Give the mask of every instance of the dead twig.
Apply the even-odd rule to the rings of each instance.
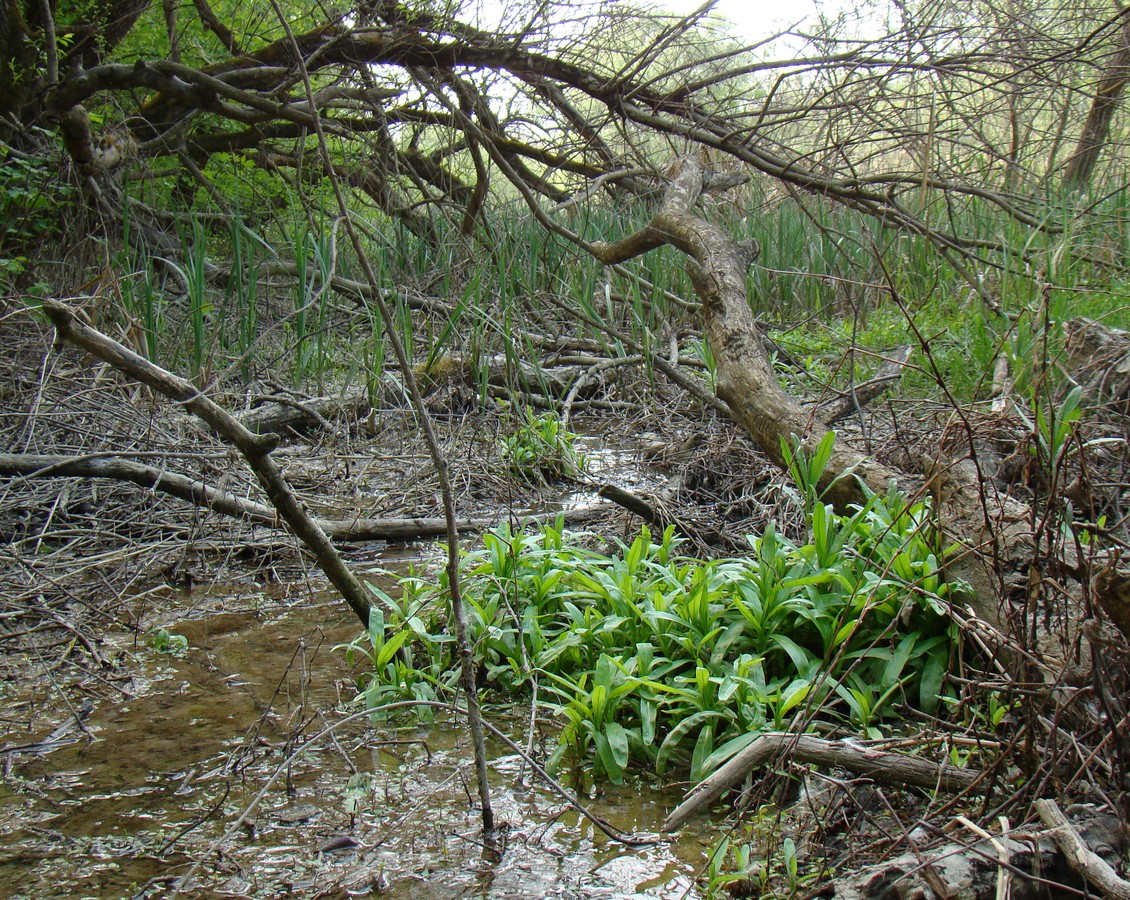
[[[1130,883],[1120,877],[1109,864],[1087,847],[1053,799],[1042,799],[1035,801],[1034,806],[1042,821],[1050,830],[1049,834],[1066,858],[1069,865],[1099,891],[1103,897],[1118,900],[1130,900]]]
[[[55,326],[59,340],[70,342],[143,384],[179,403],[206,423],[219,435],[237,448],[257,477],[279,516],[314,555],[320,566],[366,628],[369,616],[369,600],[365,588],[345,564],[323,529],[309,514],[287,482],[270,454],[276,445],[276,439],[253,434],[189,382],[166,371],[81,321],[70,307],[51,297],[43,302],[43,310]]]

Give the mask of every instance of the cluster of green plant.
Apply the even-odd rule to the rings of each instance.
[[[748,278],[750,304],[800,371],[788,371],[809,392],[828,381],[839,388],[868,377],[883,354],[908,341],[908,325],[913,321],[910,343],[930,345],[930,359],[917,352],[896,389],[907,396],[936,396],[940,384],[961,403],[986,397],[991,387],[994,362],[1003,352],[1009,359],[1014,377],[1022,382],[1039,359],[1053,359],[1063,346],[1055,324],[1076,316],[1091,316],[1118,327],[1130,325],[1130,307],[1118,303],[1125,288],[1100,261],[1124,259],[1130,232],[1130,197],[1122,189],[1091,205],[1085,215],[1058,196],[1046,200],[1045,219],[1054,227],[1044,235],[1005,219],[994,206],[974,199],[949,212],[949,225],[962,233],[1001,243],[1005,249],[979,269],[985,294],[1009,314],[1006,318],[991,313],[968,282],[968,263],[962,272],[936,256],[926,236],[909,234],[878,224],[859,212],[817,200],[767,202],[767,213],[735,224],[741,235],[757,238],[763,250]]]
[[[150,646],[157,652],[174,656],[183,656],[187,651],[189,643],[185,636],[172,632],[161,626],[152,632],[149,639]]]
[[[543,482],[547,480],[578,477],[585,469],[585,457],[576,448],[577,435],[569,431],[558,415],[552,412],[536,414],[530,409],[521,408],[517,430],[502,440],[501,456],[512,474],[529,481]]]
[[[481,547],[463,555],[461,578],[475,660],[483,685],[507,701],[539,684],[539,696],[564,720],[554,763],[570,754],[593,763],[594,774],[620,783],[630,765],[690,765],[692,779],[712,770],[765,731],[786,728],[795,715],[817,711],[871,737],[902,702],[933,712],[942,695],[951,642],[945,607],[952,586],[943,582],[927,504],[892,495],[869,495],[862,506],[840,515],[818,500],[809,504],[809,538],[793,544],[771,527],[754,539],[749,558],[699,560],[680,556],[671,528],[657,542],[646,528],[611,555],[585,549],[585,536],[567,532],[559,522],[530,535],[502,527],[485,535]],[[370,663],[359,684],[365,701],[373,709],[392,700],[430,699],[457,685],[458,667],[445,613],[446,577],[433,580],[412,576],[401,579],[399,600],[378,589],[370,628],[349,649]]]
[[[777,817],[773,809],[765,809],[748,825],[744,826],[744,840],[738,840],[735,834],[726,835],[717,842],[709,855],[706,873],[706,894],[711,898],[755,897],[762,898],[799,896],[825,874],[818,869],[802,873],[795,840],[788,837],[780,839]]]
[[[35,157],[9,152],[0,154],[0,288],[23,273],[29,264],[28,254],[37,242],[58,232],[62,218],[62,211],[74,196],[74,187],[58,177],[57,163],[46,157]],[[37,129],[32,129],[50,140],[50,135]]]

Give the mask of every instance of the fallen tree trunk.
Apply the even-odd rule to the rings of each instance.
[[[748,773],[778,757],[785,756],[793,762],[845,769],[883,783],[915,786],[931,790],[958,792],[970,789],[980,776],[980,772],[901,754],[876,750],[849,740],[831,741],[812,736],[786,733],[768,733],[757,738],[716,771],[697,785],[663,823],[662,832],[675,831],[694,815],[711,804],[726,791],[740,783]]]
[[[341,397],[321,397],[299,400],[282,397],[266,398],[264,403],[237,417],[239,422],[255,434],[275,434],[286,436],[326,427],[326,423],[343,416],[359,416],[369,409],[370,403],[367,391],[354,391]]]
[[[828,429],[779,385],[748,302],[745,273],[761,250],[757,242],[737,243],[722,228],[698,217],[693,210],[704,188],[704,171],[696,161],[684,159],[655,217],[644,229],[613,244],[597,242],[592,245],[597,258],[606,265],[618,264],[669,243],[689,256],[688,270],[702,305],[705,332],[717,366],[717,392],[738,422],[777,466],[788,469],[781,443],[797,436],[806,452],[813,452]],[[904,475],[838,443],[820,487],[828,492],[829,499],[841,506],[865,500],[856,480],[839,476],[850,470],[876,492],[885,491],[889,480]]]
[[[783,446],[799,438],[803,452],[812,453],[829,430],[815,408],[806,408],[780,386],[748,301],[745,273],[760,251],[756,241],[738,243],[722,228],[698,217],[694,210],[706,183],[703,168],[697,160],[683,158],[655,216],[643,229],[614,243],[594,242],[586,246],[605,265],[619,264],[669,243],[689,256],[688,269],[702,306],[705,330],[717,367],[717,393],[733,418],[777,467],[787,469]],[[864,502],[863,484],[876,493],[884,493],[893,481],[907,496],[930,491],[947,542],[956,542],[964,549],[949,560],[947,574],[971,584],[969,603],[976,617],[1004,633],[1009,630],[1003,578],[1006,569],[1027,572],[1034,556],[1030,509],[983,482],[976,467],[943,457],[922,460],[919,473],[892,468],[837,441],[819,485],[825,499],[841,508]]]
[[[178,473],[112,456],[98,455],[75,456],[28,454],[0,454],[0,476],[104,478],[130,482],[145,488],[159,491],[221,514],[272,528],[282,528],[283,524],[277,511],[270,506],[239,497]],[[334,541],[410,541],[440,537],[446,533],[445,519],[432,517],[356,518],[335,520],[315,519],[315,523]],[[482,530],[497,524],[495,520],[484,518],[457,519],[460,531]]]
[[[526,402],[536,406],[543,397],[547,406],[553,398],[565,398],[568,404],[590,395],[600,386],[599,373],[604,370],[641,361],[638,357],[612,358],[585,365],[533,365],[519,360],[516,365],[501,354],[483,359],[446,353],[431,362],[414,367],[414,374],[425,396],[429,396],[445,387],[460,386],[477,389],[480,375],[485,374],[490,395],[512,401],[516,390],[526,392]],[[239,422],[255,434],[273,433],[285,436],[327,427],[327,423],[342,417],[363,415],[375,403],[398,407],[407,406],[408,394],[402,381],[387,371],[382,375],[374,399],[368,390],[353,390],[339,396],[298,399],[276,395],[257,399],[261,404],[237,417]]]

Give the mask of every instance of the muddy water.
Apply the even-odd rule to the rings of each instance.
[[[0,897],[170,897],[175,880],[196,866],[190,897],[229,897],[560,898],[699,897],[692,874],[703,861],[706,837],[634,850],[611,843],[545,788],[519,780],[521,761],[500,745],[492,747],[496,816],[507,824],[503,852],[490,855],[479,845],[471,770],[462,729],[453,724],[372,724],[361,718],[312,743],[317,732],[353,711],[350,667],[333,646],[350,640],[358,629],[341,604],[308,602],[293,606],[262,600],[260,608],[221,612],[168,624],[190,644],[179,659],[120,636],[121,648],[137,654],[130,670],[139,672],[118,702],[101,701],[85,723],[90,735],[46,753],[7,752],[0,788]],[[583,799],[595,811],[625,831],[654,832],[679,795],[644,783]],[[497,712],[498,722],[520,738],[521,727]]]

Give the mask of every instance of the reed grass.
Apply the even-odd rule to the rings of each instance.
[[[899,232],[856,212],[815,198],[774,198],[751,189],[735,212],[728,207],[707,210],[738,238],[755,237],[763,251],[747,277],[751,309],[797,365],[785,372],[801,392],[817,393],[826,382],[840,388],[870,376],[883,354],[908,341],[908,317],[930,342],[933,370],[907,369],[896,391],[908,397],[936,396],[940,379],[961,402],[985,396],[996,357],[1004,351],[1019,366],[1030,356],[1034,312],[1044,308],[1051,323],[1084,314],[1118,327],[1130,326],[1130,305],[1121,301],[1130,278],[1130,193],[1120,189],[1084,208],[1073,198],[1049,197],[1040,208],[1053,233],[1039,234],[978,198],[943,206],[940,196],[922,195],[932,221],[950,232],[1003,243],[1001,252],[980,249],[963,262],[1012,320],[987,311],[960,273],[923,236]],[[642,281],[613,278],[566,241],[546,233],[523,209],[498,207],[489,218],[490,239],[474,241],[441,224],[439,243],[430,244],[393,223],[376,224],[371,238],[383,288],[413,289],[452,303],[448,317],[416,314],[400,296],[392,322],[415,360],[430,363],[449,352],[481,361],[501,355],[515,379],[519,364],[538,366],[539,350],[523,332],[564,330],[602,343],[610,355],[626,352],[606,331],[562,319],[562,304],[651,350],[662,352],[672,332],[685,334],[684,348],[709,363],[712,353],[693,334],[700,324],[694,312],[667,302],[666,292],[694,300],[683,257],[671,248],[661,248],[627,265]],[[207,370],[214,349],[210,321],[239,361],[242,380],[252,378],[273,314],[253,272],[278,246],[299,268],[286,321],[290,343],[283,360],[297,386],[323,389],[343,378],[363,377],[372,390],[371,365],[384,358],[375,342],[337,340],[379,325],[364,308],[344,326],[330,301],[329,278],[349,266],[349,259],[337,260],[327,232],[295,210],[288,227],[269,226],[262,234],[237,221],[212,232],[197,221],[182,234],[184,282],[190,287],[183,315],[173,306],[144,259],[122,262],[138,274],[122,285],[125,313],[140,331],[143,352],[173,364],[184,358],[194,379]],[[588,238],[616,239],[645,223],[652,210],[643,204],[620,207],[597,203],[585,210],[578,226]],[[222,297],[205,286],[203,268],[208,247],[229,251],[232,272]],[[487,403],[486,368],[480,364],[474,374],[481,401]],[[1056,352],[1057,329],[1049,347]]]

